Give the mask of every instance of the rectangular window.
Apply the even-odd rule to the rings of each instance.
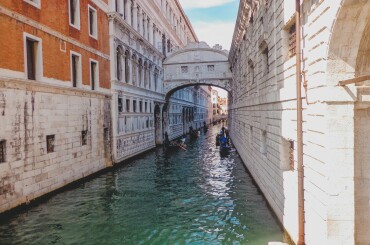
[[[71,76],[72,86],[75,87],[79,87],[81,83],[81,57],[79,54],[71,52]]]
[[[118,112],[123,112],[123,103],[122,98],[118,98]]]
[[[289,57],[292,57],[296,55],[296,29],[295,22],[289,29]]]
[[[6,141],[4,140],[0,140],[0,163],[2,163],[6,161]]]
[[[188,66],[181,66],[181,73],[188,73]]]
[[[294,155],[294,142],[295,141],[291,140],[289,142],[289,154],[290,166],[290,170],[293,171],[294,169],[294,160],[295,162]]]
[[[130,112],[130,100],[128,99],[126,99],[126,112]]]
[[[96,89],[98,82],[98,66],[97,62],[93,61],[90,61],[90,74],[91,84],[91,88],[92,90],[96,90]]]
[[[54,152],[55,139],[55,135],[47,135],[46,137],[47,149],[47,153],[51,153]]]
[[[36,80],[36,49],[37,41],[32,40],[28,38],[26,40],[26,44],[27,62],[27,78],[30,80]]]
[[[80,1],[78,0],[69,0],[69,17],[70,25],[78,29],[80,28]]]
[[[263,132],[261,129],[261,146],[260,150],[263,155],[267,155],[267,133],[264,129]]]
[[[139,107],[141,108],[139,108],[140,112],[143,112],[143,103],[141,100],[139,103]]]
[[[88,17],[89,31],[89,35],[94,38],[97,39],[97,30],[98,32],[97,23],[97,13],[96,9],[95,9],[89,5],[88,8]]]
[[[24,56],[24,68],[25,78],[29,79],[30,80],[42,80],[43,76],[43,72],[42,49],[42,39],[27,33],[23,33]]]
[[[87,139],[88,131],[87,130],[83,130],[81,133],[81,141],[82,145],[87,145]]]
[[[145,102],[145,106],[144,110],[145,108],[145,112],[149,112],[147,110],[147,102]]]
[[[133,112],[136,112],[136,108],[137,104],[136,105],[136,100],[133,100]]]
[[[214,70],[214,65],[208,65],[207,68],[209,72],[213,72]]]

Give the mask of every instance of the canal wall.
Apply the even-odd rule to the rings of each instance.
[[[6,153],[5,162],[0,163],[0,213],[24,203],[28,203],[34,199],[94,173],[111,165],[110,134],[111,121],[110,110],[110,97],[100,92],[89,91],[73,88],[63,88],[41,83],[18,79],[0,79],[0,140],[4,142]]]
[[[229,104],[230,133],[236,148],[279,219],[294,241],[298,242],[297,166],[296,65],[295,35],[298,31],[302,31],[302,66],[304,73],[302,77],[306,87],[302,88],[303,94],[304,185],[305,233],[306,244],[370,244],[369,230],[370,172],[365,163],[369,161],[369,151],[365,144],[369,136],[369,126],[364,124],[369,114],[369,79],[363,76],[370,74],[369,62],[370,2],[344,0],[302,1],[302,30],[295,30],[295,7],[293,2],[285,0],[267,1],[246,1],[242,0],[229,57],[233,73],[232,97]],[[361,83],[338,86],[338,82],[356,77],[360,79]]]

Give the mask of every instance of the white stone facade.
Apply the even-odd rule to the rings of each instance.
[[[343,86],[338,86],[339,81],[370,74],[369,59],[370,1],[332,0],[312,1],[302,1],[302,14],[303,80],[307,86],[303,91],[304,110],[303,115],[304,162],[305,232],[306,244],[370,244],[369,194],[370,180],[370,173],[368,165],[369,150],[365,143],[370,134],[368,120],[370,106],[366,78],[360,83]],[[279,219],[295,242],[298,237],[298,220],[296,154],[296,77],[294,47],[294,1],[281,0],[261,1],[242,1],[229,58],[233,69],[233,95],[230,101],[230,130],[233,141],[241,156]]]
[[[111,56],[111,70],[113,101],[112,105],[113,127],[113,149],[114,161],[119,162],[152,148],[158,143],[162,143],[167,122],[164,118],[165,94],[163,90],[163,60],[168,54],[186,45],[188,41],[195,42],[197,38],[189,22],[177,0],[167,1],[152,0],[148,1],[140,0],[131,1],[121,0],[116,1],[110,0],[110,34]]]
[[[110,139],[110,98],[106,98],[104,94],[97,92],[88,92],[71,88],[63,88],[26,80],[1,78],[0,83],[0,103],[1,107],[0,120],[0,141],[5,142],[6,147],[5,162],[0,162],[0,213],[34,199],[105,168],[111,166]],[[47,136],[53,136],[52,148],[47,147]],[[87,132],[83,137],[82,132]]]

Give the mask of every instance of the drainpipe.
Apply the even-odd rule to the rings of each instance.
[[[296,76],[297,110],[297,144],[298,164],[297,168],[298,172],[298,218],[299,226],[298,241],[297,245],[305,245],[305,236],[304,229],[305,231],[304,202],[304,180],[303,157],[303,131],[302,94],[301,87],[302,83],[301,64],[301,57],[302,53],[301,48],[301,25],[300,21],[301,13],[300,8],[301,4],[301,0],[296,0]]]

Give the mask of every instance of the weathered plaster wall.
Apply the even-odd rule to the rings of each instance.
[[[100,93],[64,88],[60,88],[35,82],[30,82],[22,80],[12,80],[0,79],[0,86],[1,109],[0,118],[0,140],[6,140],[6,161],[0,164],[0,212],[4,211],[43,195],[96,172],[111,165],[111,157],[109,143],[109,135],[104,135],[106,130],[110,131],[110,100]],[[46,135],[55,135],[55,141],[54,152],[47,153]],[[87,145],[82,145],[82,130],[87,130]]]

